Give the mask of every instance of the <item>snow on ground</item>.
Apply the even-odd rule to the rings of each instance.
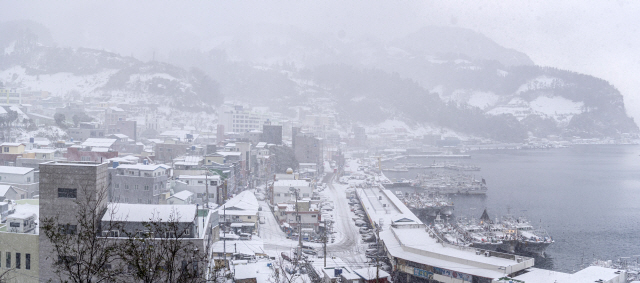
[[[546,97],[548,96],[541,96],[530,102],[530,105],[533,111],[544,114],[551,117],[554,117],[558,115],[569,114],[579,114],[583,112],[584,102],[575,102],[560,96]]]
[[[17,85],[22,87],[26,87],[32,90],[45,90],[50,92],[54,95],[63,95],[73,91],[77,91],[81,94],[88,94],[105,85],[108,80],[118,70],[106,70],[99,73],[79,76],[71,73],[63,72],[53,74],[31,75],[26,74],[26,69],[19,66],[15,66],[0,72],[0,79],[11,85]]]
[[[16,41],[14,40],[11,44],[4,49],[4,53],[5,55],[9,55],[12,54],[15,48]]]
[[[508,72],[503,70],[498,69],[497,72],[496,70],[498,76],[502,77],[506,77],[508,74]]]
[[[492,92],[491,92],[474,91],[470,96],[467,101],[469,105],[477,107],[484,110],[485,109],[489,107],[493,106],[498,102],[499,98],[499,96]]]

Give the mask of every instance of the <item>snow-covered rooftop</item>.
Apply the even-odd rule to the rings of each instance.
[[[219,180],[221,176],[217,175],[208,175],[210,176],[202,175],[180,175],[179,174],[178,179],[190,179],[213,180]]]
[[[88,139],[84,141],[81,145],[84,147],[104,147],[108,148],[112,146],[117,140],[115,139],[92,138],[88,138]]]
[[[181,205],[167,205],[143,204],[109,203],[105,214],[102,219],[102,221],[119,221],[138,222],[161,221],[166,222],[171,221],[172,218],[181,222],[193,222],[197,214],[197,206],[189,204]]]
[[[188,199],[189,197],[194,195],[192,192],[186,190],[176,193],[173,195],[171,197],[179,199],[184,201]]]
[[[250,191],[244,191],[230,199],[223,205],[219,209],[219,213],[222,214],[222,210],[226,207],[226,211],[228,214],[231,209],[229,208],[235,208],[243,210],[249,211],[254,214],[257,213],[259,206],[257,199],[254,194]]]
[[[277,180],[279,181],[275,181],[273,185],[275,187],[285,187],[283,186],[290,187],[305,187],[310,186],[311,183],[307,181],[303,180]]]
[[[18,174],[23,175],[31,172],[35,170],[34,168],[23,167],[5,166],[0,166],[0,174]]]
[[[526,273],[512,278],[529,283],[563,282],[596,282],[601,279],[605,282],[624,282],[619,278],[624,278],[624,272],[617,272],[620,270],[596,266],[590,266],[573,274],[564,273],[555,271],[532,268]],[[620,279],[620,281],[616,281],[613,279]]]
[[[170,169],[171,167],[167,165],[163,164],[146,164],[148,165],[142,164],[122,164],[124,165],[120,165],[116,168],[127,169],[132,169],[146,171],[151,171],[156,170],[160,168],[165,169]]]

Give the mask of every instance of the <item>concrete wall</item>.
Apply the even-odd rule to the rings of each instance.
[[[40,165],[40,176],[41,184],[40,188],[39,213],[40,220],[53,217],[58,217],[58,223],[77,225],[76,217],[80,208],[76,201],[91,200],[95,203],[96,199],[95,197],[97,192],[102,195],[107,195],[108,191],[108,180],[107,163],[98,164],[92,163],[51,163]],[[51,244],[46,237],[40,237],[39,244],[39,250],[44,254],[48,256],[39,257],[40,277],[41,281],[46,281],[51,278],[54,282],[59,280],[53,271],[53,263],[58,257]],[[66,188],[77,189],[77,198],[64,198],[58,197],[58,188]],[[101,208],[106,208],[107,199],[105,198],[100,200],[95,206]]]
[[[110,191],[111,201],[121,203],[134,203],[155,204],[159,204],[161,199],[160,195],[163,193],[168,191],[167,181],[168,177],[167,175],[163,175],[151,177],[124,175],[117,174],[117,169],[109,168],[110,185]]]
[[[0,273],[7,271],[6,261],[7,253],[10,253],[11,259],[11,270],[3,278],[3,282],[14,283],[20,283],[24,282],[29,283],[34,283],[39,282],[39,257],[39,235],[35,234],[0,232],[0,243],[3,243],[0,247]],[[16,253],[20,253],[20,269],[17,269],[16,264]],[[30,267],[28,270],[27,267],[26,258],[28,254],[30,257]]]

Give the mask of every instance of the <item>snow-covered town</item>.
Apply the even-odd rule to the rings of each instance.
[[[146,282],[187,283],[640,283],[640,173],[640,129],[634,118],[640,118],[637,26],[640,3],[595,1],[582,3],[541,0],[533,2],[451,1],[124,1],[120,0],[52,1],[4,1],[0,7],[0,283],[31,282],[116,283]]]

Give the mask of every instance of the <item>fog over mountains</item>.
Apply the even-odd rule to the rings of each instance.
[[[338,112],[345,123],[373,125],[396,117],[409,124],[441,127],[472,136],[502,141],[521,141],[531,136],[544,138],[549,136],[616,137],[622,133],[638,132],[638,127],[626,113],[622,95],[613,85],[602,79],[569,71],[537,66],[526,54],[503,47],[479,33],[456,27],[426,27],[408,35],[391,40],[382,40],[369,36],[354,36],[342,31],[335,33],[311,33],[289,27],[264,26],[249,33],[213,38],[208,49],[173,50],[167,54],[158,54],[155,61],[145,62],[128,56],[95,49],[55,47],[55,40],[42,25],[27,21],[1,23],[0,29],[0,67],[0,78],[7,86],[50,90],[55,96],[74,92],[87,96],[126,100],[166,101],[168,106],[185,111],[212,111],[225,100],[249,102],[253,105],[265,105],[286,115],[295,115],[293,107],[303,105],[330,109]],[[318,98],[326,102],[320,106]]]

